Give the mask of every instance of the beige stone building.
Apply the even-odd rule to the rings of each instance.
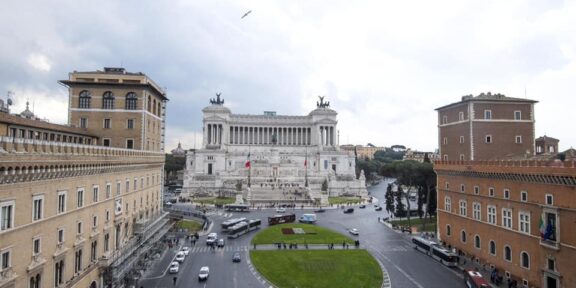
[[[163,134],[164,113],[166,98],[164,92],[143,73],[127,73],[122,69],[107,69],[103,71],[70,73],[70,80],[60,81],[70,87],[70,125],[56,125],[38,119],[27,109],[19,115],[10,115],[4,110],[0,112],[0,288],[11,287],[116,287],[129,286],[141,259],[153,250],[158,240],[169,228],[169,221],[162,210]],[[134,120],[132,128],[127,125],[129,118]],[[114,95],[112,101],[104,95]],[[110,119],[108,128],[104,119]]]

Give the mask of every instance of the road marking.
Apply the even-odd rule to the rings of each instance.
[[[424,288],[424,287],[405,271],[397,265],[381,252],[380,251],[375,249],[371,244],[369,247],[369,249],[373,251],[379,255],[388,262],[401,273],[411,282],[419,288]]]

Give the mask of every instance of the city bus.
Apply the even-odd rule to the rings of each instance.
[[[466,287],[471,288],[486,288],[490,287],[489,285],[479,272],[465,269],[463,272],[464,280]]]
[[[459,257],[446,248],[437,245],[432,247],[432,252],[431,257],[440,262],[444,265],[451,267],[456,267],[458,263]]]
[[[229,233],[228,238],[236,238],[249,232],[255,230],[259,228],[261,224],[261,220],[259,219],[252,219],[254,220],[245,221],[238,223],[235,225],[229,228],[228,233]]]
[[[244,212],[249,212],[249,206],[244,204],[229,204],[225,206],[225,210],[227,211]]]
[[[290,223],[295,221],[296,219],[295,214],[288,214],[284,215],[275,215],[271,217],[268,217],[268,224],[269,226],[279,224],[286,223]]]
[[[437,246],[437,243],[433,241],[428,240],[421,237],[412,237],[412,242],[415,244],[414,248],[430,256],[432,255],[432,251],[433,247]]]
[[[232,218],[234,219],[229,219],[221,223],[221,227],[223,232],[225,232],[231,227],[238,223],[246,221],[246,218]]]

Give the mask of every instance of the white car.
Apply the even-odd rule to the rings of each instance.
[[[181,251],[176,254],[175,260],[180,263],[184,262],[185,258],[185,253]]]
[[[190,251],[189,247],[182,247],[181,252],[185,253],[183,254],[187,256],[189,255],[189,251]]]
[[[216,244],[216,242],[218,238],[218,237],[217,233],[211,233],[207,235],[206,243],[207,245],[211,245]]]
[[[349,230],[349,233],[353,235],[359,235],[359,233],[358,229],[354,228],[353,228]]]
[[[277,208],[276,211],[278,213],[285,213],[286,211],[286,209],[281,207],[279,208]]]
[[[207,266],[203,266],[205,267],[201,267],[198,277],[199,281],[207,280],[209,276],[209,267]]]
[[[179,263],[175,261],[171,263],[169,267],[169,273],[178,273],[179,269]]]

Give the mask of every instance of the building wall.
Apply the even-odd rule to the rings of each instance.
[[[514,122],[474,122],[473,142],[474,148],[474,160],[491,159],[501,159],[508,156],[526,155],[530,158],[534,153],[534,125],[530,122],[522,122],[518,123]],[[492,143],[486,143],[486,135],[491,135]],[[516,136],[521,136],[521,143],[516,143]]]
[[[496,266],[501,272],[509,271],[515,279],[527,279],[532,287],[543,287],[544,275],[560,275],[561,287],[568,287],[572,283],[576,283],[576,277],[572,272],[573,259],[576,259],[576,233],[570,228],[576,219],[576,199],[574,195],[576,188],[576,170],[573,163],[566,163],[564,168],[556,162],[552,164],[526,161],[510,163],[490,162],[453,162],[439,161],[434,165],[438,176],[438,233],[441,240],[452,247],[477,258],[484,264]],[[543,213],[554,212],[557,216],[557,241],[541,241],[539,226]],[[519,212],[524,212],[530,215],[529,233],[520,231]],[[508,228],[503,225],[503,208],[512,210],[512,227]],[[530,268],[521,267],[520,257],[522,250],[530,255]],[[496,206],[496,222],[493,224],[488,222],[488,205]],[[467,202],[467,215],[460,215],[459,203],[462,199]],[[472,207],[475,202],[480,204],[481,219],[476,219]],[[556,260],[556,271],[549,271],[546,267],[548,258]],[[511,262],[504,259],[504,246],[510,246],[512,253]],[[489,248],[490,239],[496,243],[496,254],[491,254]],[[553,204],[549,205],[545,202],[547,193],[553,196]],[[480,248],[475,247],[474,238],[477,234],[481,240]],[[467,239],[465,243],[461,240],[461,230],[466,233]],[[446,208],[446,197],[450,197],[451,209]],[[521,191],[527,192],[526,202],[521,197]],[[509,199],[505,198],[505,190],[509,190]],[[494,188],[494,195],[490,196],[490,188]],[[475,191],[474,186],[478,186],[478,195]],[[446,226],[450,226],[450,235]]]

